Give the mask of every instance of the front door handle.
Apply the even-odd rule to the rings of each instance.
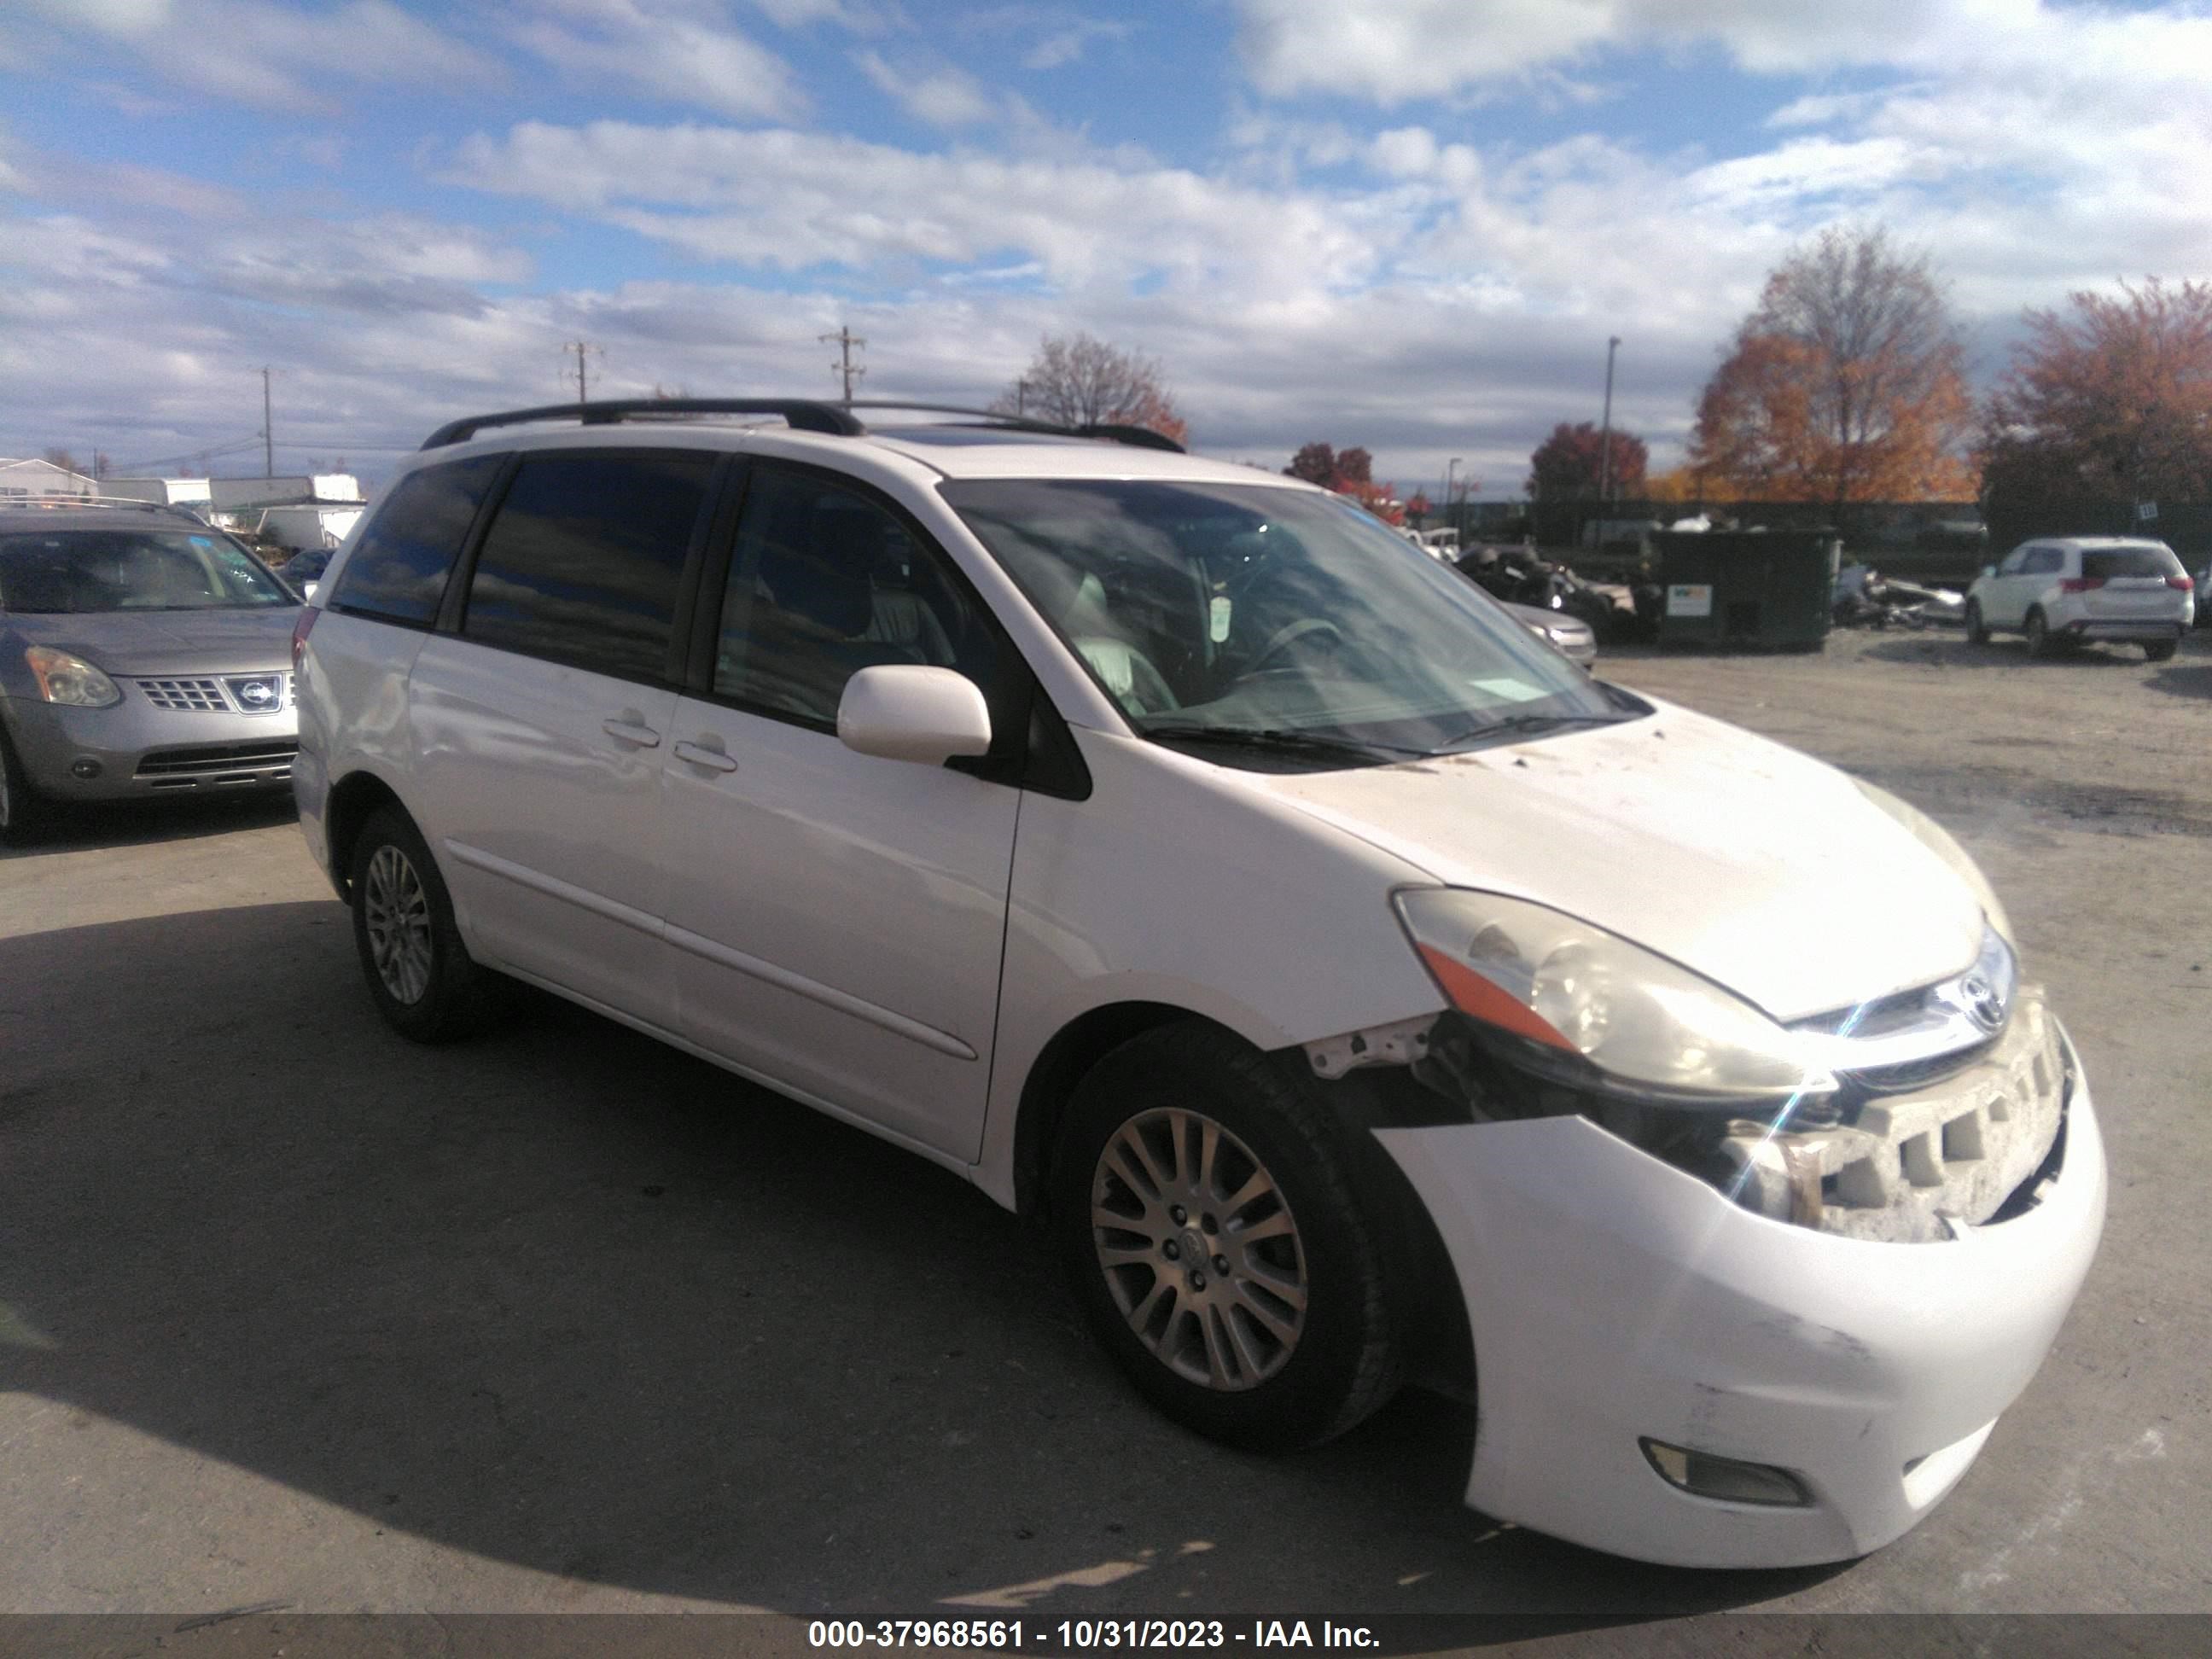
[[[679,760],[722,773],[730,773],[738,769],[738,762],[720,747],[712,747],[685,740],[680,740],[674,744],[672,753]]]
[[[606,719],[602,722],[602,729],[610,737],[640,748],[655,748],[660,744],[660,734],[644,724],[641,718],[631,711],[625,711],[623,716]]]

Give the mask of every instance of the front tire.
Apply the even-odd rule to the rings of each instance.
[[[476,1033],[495,1012],[495,977],[471,959],[458,932],[447,890],[422,835],[402,811],[388,805],[370,814],[352,849],[350,883],[355,940],[370,993],[387,1023],[403,1036],[419,1042],[437,1043]]]
[[[1975,647],[1985,646],[1990,642],[1990,635],[1978,601],[1970,600],[1966,606],[1964,618],[1966,641]]]
[[[1359,1203],[1348,1135],[1307,1079],[1278,1065],[1225,1031],[1194,1024],[1155,1029],[1108,1054],[1077,1087],[1054,1155],[1048,1199],[1056,1243],[1093,1332],[1140,1392],[1169,1416],[1209,1437],[1248,1449],[1277,1450],[1313,1445],[1350,1429],[1389,1399],[1402,1376],[1400,1339],[1382,1244]]]
[[[2039,609],[2032,609],[2027,613],[2025,623],[2027,653],[2033,659],[2045,659],[2054,654],[2054,643],[2043,612]]]
[[[4,729],[0,729],[0,842],[12,842],[26,838],[39,828],[46,817],[46,802],[33,789]]]

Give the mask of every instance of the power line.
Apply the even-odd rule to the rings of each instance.
[[[855,367],[852,356],[853,347],[866,345],[866,337],[852,335],[848,325],[842,325],[838,331],[817,337],[820,343],[838,343],[842,348],[840,360],[830,366],[833,374],[840,376],[842,388],[842,402],[848,405],[852,403],[855,383],[865,377],[866,371],[864,367]]]

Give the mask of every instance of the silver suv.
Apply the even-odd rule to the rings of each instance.
[[[142,502],[87,502],[82,500],[0,508],[0,836],[21,831],[49,800],[94,800],[287,785],[297,744],[286,656],[298,600],[236,541],[181,510]]]
[[[2108,536],[2039,539],[2021,544],[1996,567],[1985,567],[1970,590],[1964,615],[1968,637],[1975,644],[1985,643],[1993,629],[2018,629],[2025,635],[2030,655],[2040,657],[2086,640],[2140,643],[2152,662],[2172,659],[2193,614],[2192,582],[2172,550],[2160,541]]]

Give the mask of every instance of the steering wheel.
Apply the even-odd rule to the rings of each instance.
[[[1335,624],[1325,619],[1308,617],[1294,621],[1277,631],[1258,652],[1244,672],[1247,675],[1258,673],[1277,657],[1301,641],[1325,634],[1328,636],[1328,649],[1334,650],[1345,645],[1345,636]]]

